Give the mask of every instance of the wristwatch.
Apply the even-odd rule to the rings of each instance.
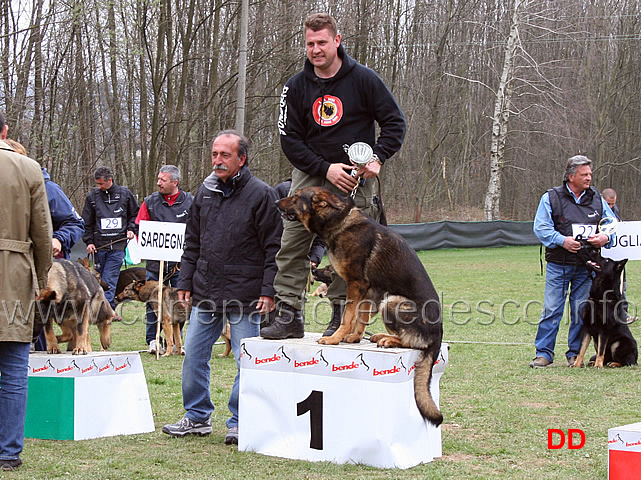
[[[377,154],[374,153],[372,156],[372,161],[378,162],[381,166],[383,166],[383,162],[380,159]]]

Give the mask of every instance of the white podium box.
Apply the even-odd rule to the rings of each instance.
[[[95,352],[84,355],[32,353],[29,359],[29,383],[27,413],[25,424],[25,436],[32,438],[66,440],[80,440],[110,436],[151,432],[155,429],[144,372],[138,352]]]
[[[442,455],[441,430],[423,419],[416,407],[413,384],[415,363],[421,351],[409,349],[382,349],[364,339],[360,344],[319,345],[320,334],[307,333],[303,339],[275,341],[249,337],[242,342],[239,412],[239,450],[295,459],[341,463],[358,463],[385,468],[407,468],[430,461]],[[430,391],[437,405],[439,401],[439,381],[448,362],[448,346],[444,343],[434,368]]]
[[[641,422],[613,428],[608,430],[608,480],[627,480],[635,478],[641,478]]]

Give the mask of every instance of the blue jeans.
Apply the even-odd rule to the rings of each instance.
[[[0,460],[14,460],[18,458],[23,449],[24,437],[24,427],[26,414],[28,383],[28,370],[30,343],[6,342],[0,342],[0,410],[2,417],[0,424]]]
[[[185,344],[186,353],[182,369],[182,382],[183,404],[186,411],[185,416],[195,422],[206,422],[214,410],[210,395],[210,362],[213,345],[220,336],[226,319],[230,321],[231,344],[237,367],[237,372],[228,404],[229,409],[232,415],[226,422],[227,428],[238,427],[239,373],[240,345],[241,339],[260,336],[260,316],[253,312],[232,312],[220,313],[193,306],[186,335]]]
[[[581,343],[580,332],[582,325],[581,315],[591,287],[591,278],[586,268],[582,266],[564,265],[548,262],[546,268],[546,281],[544,305],[535,340],[536,355],[553,361],[556,338],[563,316],[567,293],[569,287],[570,321],[568,336],[568,350],[566,354],[566,359],[578,355]]]
[[[115,306],[114,297],[118,279],[125,255],[125,250],[98,250],[95,254],[94,260],[95,268],[101,275],[103,280],[109,287],[109,289],[105,291],[105,296],[110,305],[115,311]]]
[[[146,305],[146,343],[149,345],[156,337],[157,321],[157,317],[152,306],[148,302]],[[176,273],[169,278],[164,284],[173,287],[177,286],[179,278],[179,273],[177,270]],[[146,271],[146,280],[153,280],[157,281],[159,272],[154,272]],[[180,328],[182,333],[182,324]]]

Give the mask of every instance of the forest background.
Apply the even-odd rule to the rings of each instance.
[[[304,57],[302,21],[310,11],[328,11],[337,18],[348,54],[378,72],[397,98],[408,120],[407,137],[401,150],[383,170],[383,194],[391,223],[444,220],[532,220],[541,193],[561,182],[566,158],[581,152],[594,160],[594,183],[598,188],[615,187],[624,219],[636,219],[640,202],[641,138],[641,4],[636,0],[386,0],[310,1],[252,0],[249,4],[248,40],[244,131],[251,141],[251,170],[272,185],[290,177],[291,166],[280,150],[277,126],[279,98],[284,81],[302,68]],[[116,182],[130,188],[140,200],[155,190],[156,172],[162,164],[175,164],[183,169],[182,188],[193,192],[211,170],[209,149],[215,132],[236,125],[239,46],[241,42],[240,0],[0,0],[0,105],[10,126],[9,136],[26,145],[29,155],[43,164],[79,209],[93,182],[93,169],[104,164],[115,168]]]

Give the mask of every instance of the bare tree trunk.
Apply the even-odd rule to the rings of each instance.
[[[485,198],[484,214],[486,220],[496,220],[500,218],[501,183],[504,166],[505,145],[508,132],[512,91],[510,83],[514,77],[514,63],[517,47],[519,42],[520,10],[523,0],[515,0],[512,20],[506,46],[502,72],[498,89],[496,95],[492,127],[490,155],[490,177]]]
[[[237,104],[236,105],[236,130],[242,134],[244,133],[245,117],[246,91],[247,63],[248,37],[249,0],[241,0],[240,31],[240,42],[238,64]]]
[[[126,177],[130,178],[134,178],[132,170],[128,167],[130,164],[124,156],[121,132],[122,119],[119,89],[117,55],[118,48],[116,36],[116,29],[114,0],[108,2],[107,26],[109,41],[109,55],[111,87],[111,92],[107,91],[107,97],[109,105],[110,126],[112,133],[115,161],[115,167],[120,166]]]

